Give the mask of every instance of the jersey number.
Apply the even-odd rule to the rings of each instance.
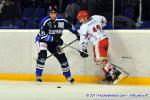
[[[97,32],[98,29],[100,29],[100,25],[97,25],[93,27],[93,32]]]

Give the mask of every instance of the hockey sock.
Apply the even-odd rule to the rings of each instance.
[[[67,77],[71,77],[71,74],[70,69],[68,65],[68,62],[65,62],[61,64],[62,69],[63,73],[63,74],[67,79]]]
[[[45,59],[40,59],[42,60],[37,60],[36,73],[37,76],[41,76],[44,68],[45,63]]]

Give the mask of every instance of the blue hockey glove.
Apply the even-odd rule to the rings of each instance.
[[[47,42],[51,42],[55,40],[54,39],[52,35],[50,34],[49,34],[43,39]]]
[[[35,42],[42,40],[41,39],[39,35],[37,35],[35,39]]]
[[[62,46],[64,42],[63,41],[61,38],[59,40],[58,38],[58,43],[61,47]]]
[[[80,36],[78,32],[76,27],[72,26],[73,27],[69,30],[74,34],[75,34],[78,40],[80,40]]]

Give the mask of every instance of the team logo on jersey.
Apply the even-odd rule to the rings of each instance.
[[[47,34],[43,31],[41,31],[39,35],[40,36],[45,36]]]
[[[52,28],[52,23],[50,22],[47,24],[49,28]]]
[[[64,28],[64,22],[58,22],[58,28]]]

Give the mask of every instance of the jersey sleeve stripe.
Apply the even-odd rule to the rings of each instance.
[[[48,19],[44,21],[43,26],[45,26],[46,22],[47,22],[51,19]]]
[[[68,21],[64,19],[56,19],[56,20],[60,21],[58,20],[63,21],[64,21],[68,23]]]

